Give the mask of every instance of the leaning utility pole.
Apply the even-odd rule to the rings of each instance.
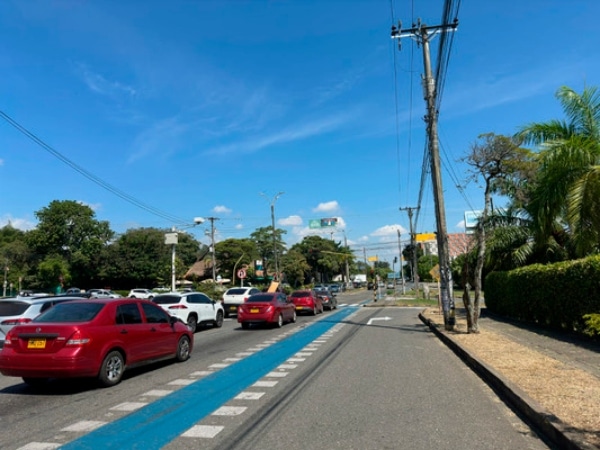
[[[445,330],[453,330],[455,325],[454,302],[451,294],[452,282],[447,231],[440,165],[439,147],[437,123],[438,113],[436,109],[436,102],[435,81],[432,75],[429,46],[430,38],[441,32],[454,31],[458,25],[457,21],[450,25],[427,26],[418,21],[417,25],[407,30],[401,30],[401,22],[398,27],[392,26],[391,38],[398,39],[405,37],[412,37],[416,40],[417,44],[422,46],[423,54],[425,75],[423,80],[427,110],[426,120],[431,164],[431,170],[437,227],[437,238],[440,275],[440,293],[445,325]]]
[[[406,210],[408,213],[409,219],[410,235],[412,251],[412,269],[413,281],[415,292],[416,298],[420,297],[419,296],[419,280],[420,282],[418,271],[418,259],[416,243],[416,235],[414,231],[413,224],[413,213],[416,209],[418,212],[419,207],[402,207],[398,209],[402,210],[400,211]]]

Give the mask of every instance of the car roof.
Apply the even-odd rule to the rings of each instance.
[[[64,300],[81,300],[85,297],[75,296],[41,296],[39,297],[14,297],[4,298],[0,299],[0,302],[17,302],[33,304],[43,303],[49,301],[56,301],[57,299]]]

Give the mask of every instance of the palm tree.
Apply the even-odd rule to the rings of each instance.
[[[574,256],[579,257],[596,252],[600,249],[600,95],[595,87],[585,88],[580,95],[569,87],[560,87],[556,94],[566,116],[566,121],[552,120],[548,122],[528,124],[520,129],[516,137],[539,147],[539,173],[528,206],[536,233],[536,242],[547,242],[557,231],[557,222],[568,233],[573,241]]]

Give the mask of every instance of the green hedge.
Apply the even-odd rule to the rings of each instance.
[[[486,289],[485,304],[490,311],[520,320],[534,323],[552,328],[590,334],[590,319],[583,317],[589,314],[600,313],[600,255],[583,259],[546,265],[536,264],[506,272],[491,272],[485,279]]]

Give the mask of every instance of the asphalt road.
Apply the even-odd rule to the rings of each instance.
[[[361,291],[339,295],[340,309],[314,317],[301,316],[296,324],[288,324],[280,329],[259,329],[241,330],[235,320],[227,320],[222,329],[208,329],[196,333],[192,360],[180,364],[170,363],[133,371],[116,387],[98,390],[93,383],[82,381],[54,382],[42,391],[32,390],[16,378],[0,377],[0,448],[7,450],[76,449],[90,448],[245,449],[255,448],[272,449],[431,449],[477,448],[482,449],[538,449],[547,448],[471,371],[430,333],[417,317],[418,309],[368,308],[355,305],[370,299],[370,292]]]

